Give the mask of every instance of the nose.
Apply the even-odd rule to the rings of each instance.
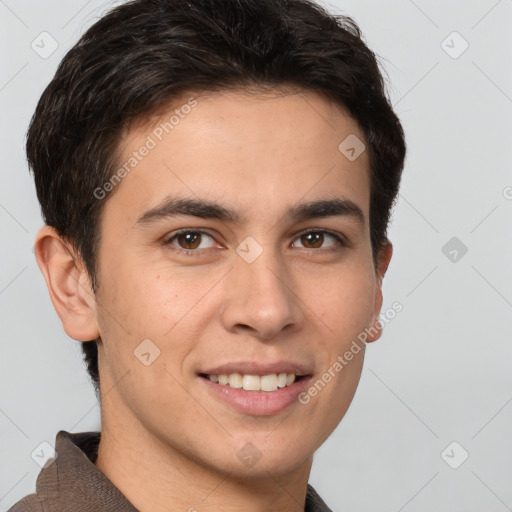
[[[283,262],[279,261],[269,250],[265,250],[254,262],[248,263],[241,258],[235,263],[235,267],[229,273],[224,284],[226,288],[224,306],[222,312],[222,323],[228,332],[248,334],[263,340],[275,338],[282,332],[292,333],[302,328],[304,320],[303,305],[301,301],[294,290],[294,283]]]

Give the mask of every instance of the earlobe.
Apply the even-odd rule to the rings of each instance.
[[[374,304],[374,311],[371,323],[367,330],[367,337],[366,342],[372,342],[377,340],[381,337],[382,331],[382,323],[379,319],[383,301],[382,282],[389,265],[392,256],[393,248],[391,242],[386,239],[382,245],[379,252],[376,271],[377,285]]]
[[[73,251],[70,247],[59,235],[53,227],[45,226],[39,230],[36,237],[34,251],[38,265],[44,277],[54,307],[63,325],[65,332],[72,338],[78,341],[90,341],[99,337],[99,331],[96,318],[96,302],[89,277],[80,259],[75,256]]]

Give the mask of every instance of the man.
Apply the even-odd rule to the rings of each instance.
[[[28,133],[27,152],[45,222],[36,239],[35,252],[53,304],[69,337],[82,342],[85,358],[101,404],[101,433],[57,433],[56,455],[39,474],[36,492],[20,501],[10,511],[122,511],[330,511],[308,482],[314,453],[342,420],[354,395],[362,369],[366,343],[380,337],[381,284],[393,251],[385,232],[398,188],[405,155],[404,134],[387,98],[375,56],[362,41],[358,27],[349,18],[331,15],[315,4],[304,0],[135,0],[117,7],[92,26],[66,56],[39,102]]]

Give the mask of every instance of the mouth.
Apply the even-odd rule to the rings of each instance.
[[[221,374],[217,375],[200,373],[199,376],[221,386],[228,386],[231,388],[247,391],[254,391],[273,392],[279,389],[288,387],[306,377],[305,375],[298,375],[294,373],[272,373],[264,375],[250,374],[244,374],[235,372],[228,374]]]
[[[207,395],[222,407],[226,407],[239,413],[255,416],[267,416],[277,414],[291,407],[304,406],[298,401],[299,394],[306,389],[313,375],[307,367],[291,363],[259,364],[252,362],[231,363],[202,371],[196,375]]]

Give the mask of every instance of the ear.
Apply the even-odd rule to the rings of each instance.
[[[72,338],[78,341],[90,341],[99,337],[96,312],[96,301],[90,280],[82,261],[52,227],[45,226],[39,230],[36,237],[34,251],[38,265],[44,277],[54,307],[63,325],[65,332]]]
[[[367,343],[375,341],[381,337],[382,331],[382,325],[379,319],[380,312],[382,307],[383,300],[382,287],[382,282],[390,262],[392,256],[393,248],[391,242],[386,239],[383,243],[379,251],[376,270],[377,284],[375,293],[374,310],[371,323],[367,330],[368,336],[366,340]]]

